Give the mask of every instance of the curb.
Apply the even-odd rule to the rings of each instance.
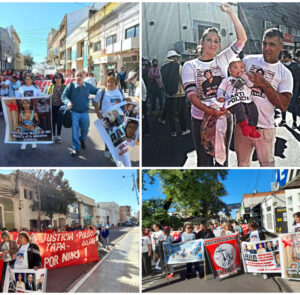
[[[293,293],[296,291],[294,291],[289,287],[287,283],[289,281],[285,279],[283,279],[280,277],[275,277],[274,279],[275,281],[279,286],[281,290],[281,292],[286,293]]]
[[[131,228],[129,231],[114,241],[114,245],[111,249],[109,253],[108,253],[89,270],[85,275],[78,278],[65,292],[70,293],[75,293],[95,271],[110,255],[112,252],[116,247],[118,242],[121,240],[131,232]]]

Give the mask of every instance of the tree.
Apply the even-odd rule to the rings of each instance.
[[[31,54],[32,53],[28,53],[25,55],[23,55],[24,59],[24,65],[30,68],[33,67],[31,66],[35,64],[35,63]]]
[[[155,169],[153,170],[147,170],[143,172],[143,184],[144,188],[147,182],[152,183],[155,181],[155,176],[160,182],[161,190],[166,196],[164,201],[163,208],[166,212],[172,207],[179,209],[184,209],[193,216],[207,218],[213,218],[217,217],[219,212],[223,211],[226,215],[230,215],[225,203],[220,198],[227,195],[224,185],[220,180],[225,180],[227,174],[227,170],[165,170]]]
[[[162,199],[151,199],[144,202],[143,201],[142,208],[142,214],[143,218],[142,221],[143,227],[152,227],[153,224],[156,223],[166,226],[177,227],[181,226],[183,222],[181,219],[175,216],[169,216],[164,208],[164,200]]]
[[[35,171],[31,175],[35,176],[37,180],[36,188],[39,193],[40,201],[34,201],[31,207],[33,211],[40,210],[45,213],[45,215],[49,217],[52,225],[52,221],[54,214],[59,214],[68,215],[68,205],[69,205],[76,201],[75,194],[70,186],[68,180],[64,179],[64,172],[60,170],[58,172],[55,170],[32,170]],[[38,171],[42,171],[42,172],[37,175]]]

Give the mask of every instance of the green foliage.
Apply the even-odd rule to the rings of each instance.
[[[147,176],[150,183],[153,182],[155,176],[159,179],[162,192],[166,195],[166,199],[164,200],[163,209],[167,212],[173,205],[177,210],[184,209],[192,216],[200,216],[204,218],[210,218],[217,217],[219,212],[222,211],[229,216],[229,213],[225,203],[220,198],[227,195],[224,185],[220,180],[225,180],[227,174],[227,170],[169,170],[156,169],[144,171],[143,182],[147,182]]]
[[[60,170],[57,173],[56,170],[45,170],[37,176],[35,176],[39,178],[39,182],[41,205],[41,211],[52,220],[55,213],[59,214],[68,215],[68,205],[69,205],[76,201],[75,194],[69,184],[68,180],[64,179],[64,172]],[[39,202],[35,201],[32,206],[33,211],[38,209]]]
[[[27,53],[29,54],[23,55],[24,59],[24,65],[29,67],[29,68],[33,67],[31,66],[35,64],[35,63],[31,54],[32,53]]]
[[[145,227],[152,227],[153,224],[156,223],[160,224],[164,226],[169,225],[167,226],[177,227],[181,226],[184,222],[182,220],[175,216],[169,216],[164,208],[163,209],[165,201],[161,199],[151,199],[144,202],[143,201],[142,208],[142,215],[143,217],[142,222],[142,226]]]

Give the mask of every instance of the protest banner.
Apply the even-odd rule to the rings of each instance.
[[[249,225],[247,224],[240,224],[240,225],[242,229],[242,237],[244,237],[247,233],[249,229]]]
[[[204,240],[204,244],[209,260],[214,276],[220,278],[220,279],[225,278],[234,274],[238,272],[241,268],[240,254],[239,250],[238,235],[234,233],[233,235]]]
[[[124,128],[128,145],[133,146],[135,145],[137,140],[139,137],[139,117],[140,119],[139,110],[139,104],[136,102],[128,102],[125,107],[125,109]]]
[[[35,83],[41,90],[44,94],[45,92],[46,94],[47,90],[52,83],[52,80],[36,80]],[[65,85],[67,85],[71,82],[75,81],[77,79],[73,78],[69,78],[65,79]]]
[[[295,233],[285,234],[279,235],[280,251],[280,257],[282,277],[283,278],[287,279],[300,280],[300,232]]]
[[[2,274],[4,261],[3,257],[4,259],[3,252],[0,252],[0,283],[2,278]]]
[[[272,239],[256,242],[255,243],[251,242],[242,242],[242,256],[244,267],[245,272],[252,273],[281,273],[280,257],[279,242],[277,237],[276,239]]]
[[[49,269],[58,268],[73,265],[83,264],[98,261],[98,253],[96,241],[95,231],[91,230],[85,230],[83,231],[74,231],[58,233],[29,233],[32,242],[38,245],[40,250],[40,254],[42,258],[42,267]],[[18,232],[11,232],[10,234],[13,240],[17,240]]]
[[[203,261],[204,259],[204,254],[203,241],[204,240],[200,239],[199,240],[195,240],[189,241],[182,243],[177,243],[173,244],[169,243],[164,243],[163,246],[165,261],[166,264],[170,264],[187,263],[192,262]]]
[[[39,269],[35,271],[34,269],[13,269],[8,267],[5,275],[5,279],[3,288],[3,292],[8,293],[42,293],[46,292],[47,274],[47,269]]]
[[[51,104],[49,96],[42,96],[40,97],[6,97],[2,98],[2,104],[6,126],[5,133],[5,143],[13,143],[18,144],[29,143],[48,144],[52,143],[52,125]]]
[[[124,126],[124,107],[127,103],[126,101],[114,105],[107,109],[103,114],[103,119],[99,119],[94,122],[94,124],[108,148],[112,156],[118,167],[131,167],[130,154],[129,156],[128,143],[126,137]]]

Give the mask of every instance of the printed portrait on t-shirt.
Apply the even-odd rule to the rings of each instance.
[[[33,97],[34,93],[34,91],[32,90],[26,90],[28,91],[24,91],[24,97]]]
[[[216,98],[218,88],[224,77],[222,73],[221,69],[219,66],[215,66],[205,70],[201,69],[197,69],[197,84],[198,96],[199,96],[201,100],[211,99],[212,98]]]
[[[275,75],[275,72],[269,70],[265,70],[258,66],[254,65],[252,65],[249,71],[249,73],[253,74],[254,73],[262,75],[267,82],[272,83],[273,79]],[[252,91],[251,95],[254,96],[265,98],[267,98],[263,90],[259,87],[254,86],[252,89]]]

